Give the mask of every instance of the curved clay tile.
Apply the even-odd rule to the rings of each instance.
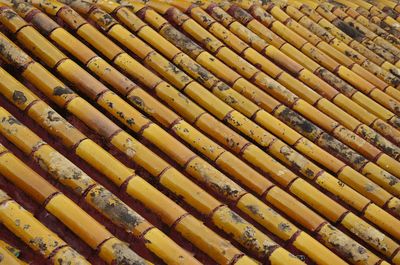
[[[391,198],[390,195],[389,198]],[[290,127],[289,130],[290,132]],[[99,13],[98,11],[97,13]],[[119,35],[121,35],[120,33]],[[186,85],[186,87],[187,87],[187,86]]]
[[[225,151],[223,155],[219,150],[222,148],[218,146],[209,141],[208,140],[208,144],[205,144],[207,140],[205,139],[201,141],[199,140],[204,138],[204,136],[202,136],[198,133],[194,135],[198,138],[197,142],[202,143],[200,146],[209,146],[207,149],[211,150],[212,148],[212,153],[218,153],[214,156],[219,157],[218,161],[222,161],[218,163],[223,165],[228,163],[224,162],[223,162],[222,158],[225,157],[225,160],[228,155],[229,155],[231,164],[233,164],[240,168],[242,173],[241,173],[243,177],[247,177],[245,175],[252,176],[252,180],[249,179],[247,182],[253,182],[253,183],[257,182],[260,188],[260,184],[266,181],[265,179],[263,180],[262,176],[260,176],[253,170],[238,159]],[[160,103],[156,103],[153,99],[153,104],[152,102],[148,100],[149,95],[145,96],[144,98],[145,93],[144,91],[140,92],[137,91],[141,89],[139,88],[135,88],[133,92],[137,93],[136,100],[134,101],[136,101],[140,100],[141,104],[141,105],[146,106],[153,115],[156,115],[156,117],[160,116],[160,117],[164,116],[165,118],[165,113],[162,113],[162,110],[166,109]],[[186,128],[187,133],[191,132],[192,134],[194,129],[187,124],[185,125],[182,120],[177,122],[174,122],[172,129],[178,126],[183,128],[179,130],[185,130]],[[101,75],[104,73],[95,70],[99,70],[99,68],[94,68],[89,66],[89,68],[90,68],[100,76],[102,76],[105,81],[110,80],[109,84],[112,81],[106,77],[108,76]],[[258,192],[262,194],[265,189],[270,189],[272,188],[271,184],[267,184],[269,185],[264,188],[261,187],[261,188]],[[282,196],[288,197],[283,192],[283,191],[276,188],[275,189],[275,194],[282,193],[281,197]],[[77,40],[72,41],[73,36],[69,36],[68,39],[69,39],[69,43],[76,43],[72,46],[77,46]],[[299,209],[305,207],[300,205],[297,202],[293,201],[293,205],[297,205],[293,208]],[[290,236],[295,234],[297,230],[293,227],[288,235],[289,235],[288,240]],[[277,227],[281,226],[282,222],[282,221],[276,220],[276,225]],[[318,247],[318,255],[320,255],[319,253],[324,253],[323,249],[319,248]],[[53,33],[52,35],[51,33],[50,38],[58,40],[60,38],[58,38],[54,36],[52,38]],[[178,117],[178,116],[172,119],[163,119],[165,120],[169,120],[173,121],[177,119]],[[113,69],[110,65],[109,70],[110,71],[115,71],[117,70]],[[62,47],[68,50],[68,45],[67,45]],[[73,54],[75,50],[72,50],[70,46],[69,50],[71,50]],[[97,63],[99,63],[101,59],[96,59]],[[304,236],[300,236],[298,240],[302,240],[300,239]],[[76,53],[76,55],[79,59],[79,54]],[[114,77],[113,81],[116,81],[115,76]],[[306,215],[310,217],[310,213]],[[54,35],[59,35],[55,33],[54,31]],[[34,19],[33,17],[33,21],[37,21]],[[40,23],[34,23],[37,25]],[[159,120],[161,122],[164,120]],[[259,176],[256,178],[257,174]],[[161,114],[156,114],[156,113],[160,113]],[[122,83],[122,81],[118,83]],[[313,248],[315,249],[315,245]],[[286,223],[286,221],[283,221],[284,222]]]
[[[79,254],[69,246],[60,238],[41,223],[29,212],[23,208],[16,202],[9,197],[3,190],[0,190],[0,218],[2,223],[10,230],[33,249],[50,260],[52,264],[61,264],[64,262],[75,265],[88,265],[91,263],[88,262]],[[1,145],[2,152],[5,152],[5,148]]]
[[[24,110],[39,124],[48,130],[62,141],[67,148],[73,148],[79,157],[87,161],[97,169],[118,184],[122,185],[126,181],[135,177],[134,171],[126,167],[94,142],[86,137],[65,120],[56,112],[45,103],[41,101],[32,93],[20,83],[3,71],[0,71],[0,76],[2,77],[1,92],[4,95],[11,101],[18,104],[14,99],[16,94],[26,98],[24,103],[29,109],[19,106]],[[82,188],[80,194],[85,197],[86,201],[108,218],[116,225],[131,233],[137,237],[149,241],[145,246],[151,250],[156,250],[155,254],[164,260],[176,260],[179,256],[184,262],[196,263],[196,261],[157,228],[150,224],[102,186],[94,183],[89,183],[88,188]],[[138,183],[142,182],[140,186],[142,189],[151,190],[152,187],[142,179],[137,179]],[[65,164],[71,172],[80,172],[78,168],[74,168],[71,164],[66,161]],[[71,182],[63,182],[63,178],[54,173],[57,179],[71,187],[75,184]],[[46,165],[47,161],[42,161],[43,157],[39,155],[39,162]],[[28,175],[23,172],[18,172],[19,177]],[[49,196],[46,199],[40,198],[39,203],[43,204]],[[45,168],[51,171],[52,165],[49,165]],[[64,169],[54,168],[54,171],[60,171]],[[75,173],[74,180],[79,180]],[[153,196],[158,194],[154,191]],[[17,133],[17,128],[13,130]],[[56,162],[55,157],[52,162]],[[34,177],[30,177],[32,182]],[[83,234],[78,232],[76,233],[79,235]],[[163,197],[158,199],[162,201]]]
[[[169,156],[173,157],[178,164],[185,167],[186,172],[203,182],[213,190],[230,201],[240,201],[245,205],[254,203],[258,203],[258,199],[243,189],[181,143],[174,138],[155,123],[148,119],[134,108],[124,101],[118,96],[91,76],[74,62],[66,57],[57,49],[51,46],[50,42],[46,42],[43,46],[29,45],[26,46],[31,48],[35,47],[32,51],[50,65],[57,66],[57,71],[65,78],[71,82],[83,92],[94,100],[108,112],[127,126],[133,131],[141,135],[158,147]],[[281,250],[279,246],[260,231],[244,221],[232,223],[234,227],[227,225],[220,228],[225,229],[234,229],[235,236],[241,244],[252,249],[253,251],[257,251],[259,256],[269,256],[270,259],[274,259],[275,255],[282,256],[282,263],[293,258],[286,250]],[[29,41],[35,42],[35,37],[40,42],[45,40],[38,32],[34,31],[33,27],[24,27],[17,35],[24,35],[28,37]],[[7,50],[13,50],[16,56],[24,53],[9,41],[9,45]],[[219,213],[225,215],[229,214],[230,210],[224,207],[220,207],[214,214]],[[248,237],[257,238],[256,244],[248,244]],[[266,205],[262,207],[266,213],[271,212]],[[57,95],[57,91],[58,87],[54,87],[53,95]],[[221,220],[217,220],[217,223],[227,221],[226,217]],[[24,29],[28,29],[29,34],[24,34]],[[245,233],[246,230],[252,229],[252,233]],[[204,206],[208,211],[213,209],[208,208],[210,205]],[[5,37],[3,41],[5,45],[7,41]],[[293,262],[301,262],[295,258]],[[15,62],[10,57],[9,62]],[[68,94],[74,93],[69,90]],[[88,28],[82,26],[81,29]],[[30,68],[30,64],[25,72]],[[35,71],[31,73],[35,76]],[[82,101],[79,105],[83,105]]]
[[[301,263],[299,260],[295,259],[284,250],[279,247],[258,230],[228,208],[222,205],[203,191],[187,180],[186,178],[163,161],[159,161],[158,165],[153,163],[149,164],[147,162],[155,160],[154,154],[150,154],[144,150],[140,150],[140,145],[131,137],[119,129],[115,130],[116,125],[112,124],[103,116],[95,112],[93,107],[75,94],[47,72],[37,63],[30,63],[24,72],[24,77],[29,79],[31,72],[33,75],[31,81],[35,82],[35,72],[40,76],[48,76],[44,80],[51,82],[49,83],[34,83],[38,86],[43,88],[45,93],[56,101],[59,105],[64,106],[67,102],[69,111],[76,113],[83,113],[87,116],[81,118],[86,124],[95,127],[101,134],[104,130],[106,138],[111,136],[111,142],[115,144],[133,158],[139,157],[139,159],[145,157],[143,162],[150,167],[150,172],[160,171],[154,175],[159,177],[162,184],[170,188],[177,194],[183,196],[184,199],[195,207],[201,212],[211,216],[216,225],[225,231],[233,234],[238,241],[264,255],[270,252],[269,258],[273,260],[277,259],[284,263],[287,259]],[[6,56],[10,62],[19,63],[20,59],[14,60],[8,56]],[[19,57],[21,50],[16,55],[15,59]],[[97,120],[92,118],[96,115],[99,116]],[[280,259],[286,255],[288,258]],[[107,133],[107,132],[115,131],[115,133]],[[246,242],[252,242],[250,245]],[[99,121],[103,121],[99,125]],[[7,52],[4,54],[11,54]]]
[[[196,30],[196,34],[200,32],[200,28],[197,28]],[[192,23],[189,25],[193,26],[195,24]],[[187,19],[185,19],[185,21],[190,21]],[[334,190],[337,191],[337,190],[338,189]],[[181,15],[181,17],[182,17],[182,16]],[[189,26],[188,25],[188,27],[189,27]],[[215,42],[214,41],[214,43],[215,43]],[[390,216],[390,218],[391,218],[391,217]],[[396,246],[396,248],[397,248],[397,247]]]
[[[228,263],[235,259],[240,260],[248,260],[240,251],[218,236],[183,209],[152,186],[139,176],[135,175],[134,171],[128,168],[91,140],[83,135],[75,128],[61,117],[57,112],[36,96],[29,90],[4,71],[0,71],[0,92],[49,132],[61,140],[68,149],[72,147],[77,155],[106,176],[120,187],[125,186],[127,192],[135,199],[139,201],[163,217],[167,225],[171,225],[179,231],[187,231],[182,235],[189,240],[199,237],[191,242],[209,253],[219,262]],[[156,228],[145,222],[141,217],[135,218],[122,213],[121,209],[116,209],[106,214],[115,224],[120,226],[137,237],[147,240],[149,249],[155,251],[162,260],[171,261],[187,255],[173,244]],[[17,94],[19,98],[25,98],[24,102],[15,99]],[[157,201],[160,206],[153,206],[153,200]],[[205,247],[204,242],[208,242],[211,246]],[[197,227],[198,231],[192,231],[193,227]],[[186,257],[190,263],[191,258]]]
[[[297,184],[296,183],[296,185],[297,185]]]
[[[148,264],[144,260],[131,250],[126,244],[115,237],[104,227],[67,197],[60,193],[56,189],[10,153],[3,152],[1,164],[1,174],[8,178],[23,190],[32,191],[35,199],[81,238],[93,249],[98,249],[100,257],[110,264],[123,264],[120,260],[126,259],[139,264]],[[115,196],[88,176],[63,156],[37,136],[3,108],[0,108],[0,132],[8,139],[35,159],[37,163],[58,181],[84,197],[89,204],[105,215],[111,215],[106,210],[112,206],[120,208],[120,212],[136,221],[135,226],[140,227],[145,221]],[[122,217],[111,216],[111,218],[117,219]],[[25,182],[18,180],[25,177]]]

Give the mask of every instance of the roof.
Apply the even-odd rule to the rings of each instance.
[[[0,264],[146,264],[389,264],[400,264],[400,60],[400,5],[392,0],[323,1],[309,0],[236,1],[170,0],[165,1],[45,0],[16,1],[0,0],[0,220],[2,224],[0,238]]]

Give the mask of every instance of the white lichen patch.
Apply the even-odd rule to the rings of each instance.
[[[232,181],[216,169],[212,167],[208,164],[204,162],[197,162],[188,166],[193,170],[195,175],[196,174],[198,179],[203,182],[215,191],[223,196],[228,198],[232,200],[236,200],[243,192],[243,189],[238,185]]]
[[[376,247],[375,248],[379,249],[379,250],[384,252],[388,250],[388,247],[385,241],[385,235],[378,230],[371,226],[366,223],[359,223],[354,225],[350,228],[350,231],[367,242],[368,242]]]
[[[369,255],[366,249],[355,241],[331,225],[329,225],[324,228],[321,231],[324,240],[328,242],[336,250],[340,253],[345,257],[354,263],[362,262],[368,260]]]
[[[280,150],[281,153],[286,159],[289,163],[296,165],[296,168],[303,169],[307,166],[308,162],[308,160],[302,155],[294,150],[290,147],[286,145],[284,145]]]
[[[65,185],[71,188],[76,192],[81,193],[87,188],[95,183],[89,176],[67,159],[59,153],[53,150],[48,157],[48,161],[42,160],[46,165],[48,169],[48,172]]]
[[[133,140],[129,138],[127,138],[124,145],[124,151],[127,156],[132,159],[136,154],[136,149],[135,144]]]
[[[112,249],[113,253],[112,254],[115,258],[113,262],[113,264],[126,265],[146,265],[146,262],[139,256],[129,248],[129,246],[121,242],[122,243],[116,243],[112,245]]]

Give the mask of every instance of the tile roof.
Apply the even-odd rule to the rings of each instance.
[[[158,0],[38,0],[18,1],[0,0],[0,189],[0,253],[0,264],[120,264],[390,264],[400,264],[400,23],[400,4],[393,0],[348,1],[292,0],[248,1]]]

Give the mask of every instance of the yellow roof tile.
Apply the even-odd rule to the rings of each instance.
[[[64,195],[34,171],[38,169],[33,162],[26,165],[0,144],[0,174],[18,188],[15,194],[23,191],[69,228],[83,242],[72,245],[92,248],[106,264],[164,263],[169,264],[251,264],[255,263],[288,264],[375,264],[400,263],[400,91],[400,29],[400,5],[394,0],[321,1],[313,0],[230,1],[184,0],[59,1],[53,0],[12,1],[0,0],[0,64],[0,102],[8,102],[0,111],[0,140],[17,155],[30,157],[56,181]],[[142,217],[134,205],[128,205],[112,184],[102,185],[102,177],[111,181],[121,190],[151,212]],[[42,253],[55,264],[61,259],[79,256],[65,247]],[[69,199],[68,188],[105,218],[92,218],[88,206],[81,208]],[[112,234],[115,229],[121,229],[123,241],[129,233],[139,240],[130,247]],[[11,221],[4,225],[21,238],[26,239],[24,232],[14,229]],[[11,110],[27,114],[22,123],[11,114]],[[93,141],[94,132],[109,146],[104,148]],[[4,209],[4,220],[9,220],[18,210]],[[37,224],[45,232],[47,228],[34,219],[26,217],[28,223]],[[4,192],[4,205],[15,203]],[[31,125],[39,126],[39,136],[30,129]],[[129,160],[142,169],[135,172]],[[169,229],[177,231],[177,235],[167,236]],[[157,216],[165,226],[157,227]],[[91,176],[100,174],[99,182]],[[60,140],[59,144],[45,133]],[[65,150],[56,151],[52,145]]]

